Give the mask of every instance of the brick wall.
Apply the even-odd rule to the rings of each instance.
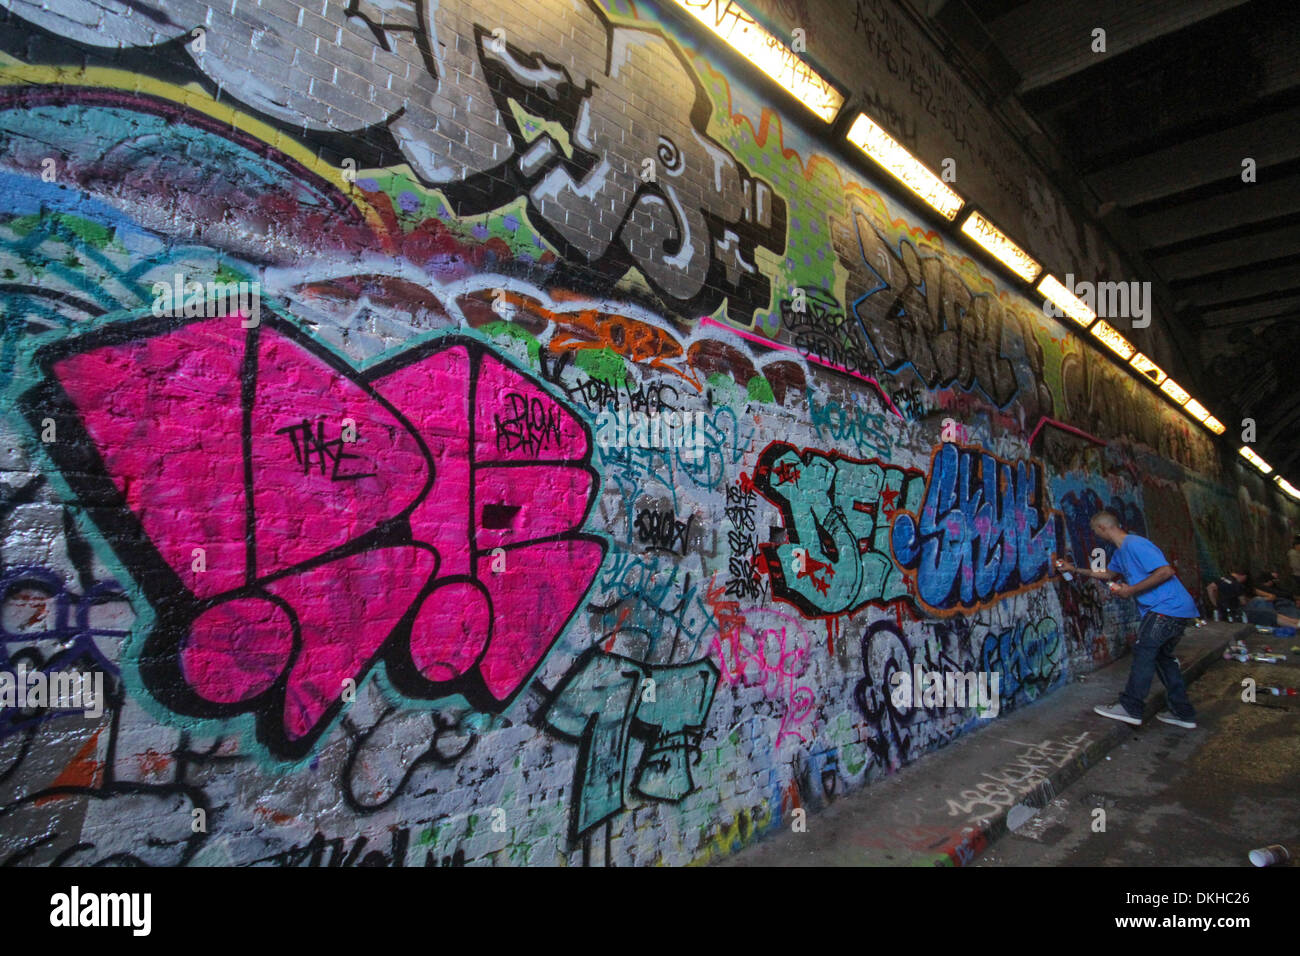
[[[90,713],[41,699],[0,710],[0,859],[21,863],[356,864],[685,864],[711,861],[987,722],[974,708],[900,704],[886,686],[896,670],[999,674],[990,712],[1005,713],[1116,657],[1136,630],[1135,607],[1051,574],[1054,557],[1091,555],[1087,517],[1106,506],[1163,545],[1190,587],[1243,557],[1279,565],[1297,515],[1223,457],[1205,432],[1052,318],[845,152],[793,103],[655,3],[333,3],[12,1],[0,16],[0,294],[5,316],[0,353],[0,505],[4,672],[30,686],[76,672],[105,689]],[[811,42],[851,33],[824,16]]]

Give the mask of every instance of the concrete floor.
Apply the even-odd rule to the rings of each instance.
[[[1191,732],[1149,720],[1036,815],[995,842],[972,866],[1249,866],[1248,850],[1273,843],[1286,845],[1294,857],[1300,856],[1300,697],[1287,698],[1258,694],[1256,704],[1242,702],[1242,678],[1252,677],[1260,684],[1300,687],[1300,653],[1289,650],[1296,641],[1259,634],[1246,640],[1253,651],[1266,645],[1290,658],[1284,665],[1219,661],[1189,688],[1200,727]],[[1105,832],[1093,832],[1093,810],[1105,809]]]

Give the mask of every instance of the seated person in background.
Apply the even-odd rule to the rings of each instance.
[[[1271,581],[1255,586],[1246,606],[1247,620],[1251,623],[1267,626],[1280,626],[1297,627],[1300,623],[1300,611],[1289,595],[1283,593],[1275,583],[1276,573]]]
[[[1239,617],[1245,604],[1245,597],[1249,584],[1249,576],[1243,571],[1232,571],[1207,585],[1206,592],[1212,607],[1219,611],[1223,620],[1230,621]]]
[[[1211,602],[1223,613],[1226,619],[1231,619],[1228,612],[1238,612],[1244,607],[1246,621],[1254,625],[1273,627],[1280,626],[1295,627],[1300,626],[1300,611],[1288,597],[1282,597],[1261,585],[1253,585],[1247,572],[1234,570],[1207,586],[1206,590]]]
[[[1274,602],[1282,602],[1294,604],[1294,596],[1285,584],[1278,571],[1269,571],[1265,577],[1256,587],[1257,593],[1262,591],[1272,594]]]

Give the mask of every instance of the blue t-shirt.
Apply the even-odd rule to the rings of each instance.
[[[1147,538],[1129,532],[1110,560],[1109,569],[1118,572],[1129,586],[1137,585],[1159,568],[1170,564],[1158,547]],[[1153,588],[1134,596],[1142,613],[1154,612],[1172,617],[1187,618],[1198,618],[1198,611],[1192,597],[1176,576]]]

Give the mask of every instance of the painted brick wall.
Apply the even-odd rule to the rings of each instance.
[[[847,157],[788,102],[652,2],[332,2],[9,0],[0,14],[0,388],[0,561],[4,673],[84,674],[104,680],[102,714],[43,704],[0,710],[0,861],[243,864],[685,864],[711,861],[987,722],[973,709],[896,705],[886,687],[896,669],[998,673],[997,713],[1025,706],[1121,653],[1138,620],[1132,604],[1051,575],[1052,559],[1092,553],[1088,516],[1107,506],[1162,544],[1192,588],[1238,560],[1279,565],[1297,515],[1223,457],[1201,429],[1049,317]],[[988,810],[944,797],[955,816]]]

